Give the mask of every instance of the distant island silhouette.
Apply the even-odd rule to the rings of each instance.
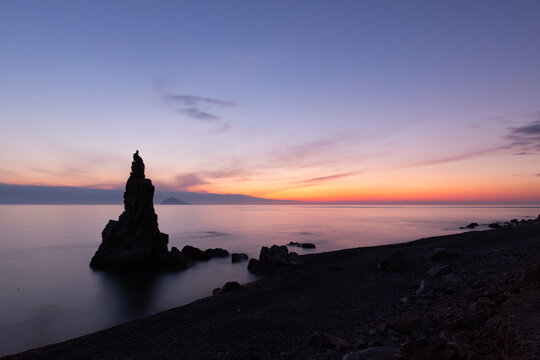
[[[25,185],[17,185],[0,183],[0,204],[76,204],[121,204],[123,190],[119,189],[102,189],[87,187],[53,186]],[[155,192],[156,202],[173,197],[194,205],[254,205],[277,204],[300,204],[300,201],[267,199],[240,194],[224,194],[181,191],[158,191]]]
[[[183,201],[175,197],[168,197],[168,198],[160,202],[160,205],[191,205],[190,203]]]

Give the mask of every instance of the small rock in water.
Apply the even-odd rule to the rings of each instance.
[[[475,222],[473,222],[464,227],[465,228],[469,229],[473,229],[479,226],[479,224]]]
[[[185,245],[181,252],[186,256],[191,259],[198,261],[204,261],[208,260],[212,257],[207,253],[198,248],[189,245]]]
[[[215,248],[211,249],[208,249],[204,251],[210,258],[219,257],[227,257],[229,256],[229,252],[227,250],[220,248]]]
[[[248,260],[248,255],[244,253],[232,253],[231,258],[231,262],[234,263],[235,263]]]
[[[316,245],[312,243],[308,243],[292,242],[292,241],[288,243],[288,246],[294,246],[301,247],[307,249],[312,249],[316,248]]]

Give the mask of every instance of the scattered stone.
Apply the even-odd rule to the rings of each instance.
[[[316,332],[310,337],[309,341],[309,345],[313,347],[327,348],[331,348],[339,350],[351,348],[350,344],[346,341],[338,337],[328,333]]]
[[[207,253],[198,248],[189,245],[185,245],[181,252],[186,256],[191,259],[197,261],[206,261],[208,260],[212,257]]]
[[[214,296],[232,292],[235,292],[240,290],[244,287],[235,281],[231,282],[227,282],[222,288],[215,288],[212,293]]]
[[[232,253],[231,258],[231,262],[234,263],[235,263],[248,260],[249,258],[247,254],[243,253]]]
[[[215,288],[214,290],[213,288],[212,295],[214,296],[221,295],[222,293],[222,289],[220,288]]]
[[[452,271],[451,267],[447,265],[435,265],[427,272],[428,276],[433,277],[438,277],[451,273]]]
[[[408,358],[412,357],[415,353],[422,349],[426,347],[428,343],[427,339],[423,338],[418,338],[420,339],[413,339],[408,341],[404,343],[400,346],[400,352],[403,357]]]
[[[124,194],[124,212],[120,215],[118,220],[110,220],[102,232],[102,242],[91,260],[90,265],[93,269],[120,269],[125,270],[144,269],[167,270],[178,270],[187,268],[188,260],[184,255],[174,247],[169,251],[167,247],[168,243],[168,235],[160,232],[156,215],[153,204],[154,188],[150,179],[145,178],[145,165],[137,150],[133,156],[133,161],[131,165],[131,172],[126,184],[126,190]]]
[[[462,282],[462,280],[460,276],[459,276],[454,273],[450,273],[448,274],[443,276],[444,281],[445,281],[451,284],[457,284]]]
[[[416,291],[416,295],[420,295],[424,290],[425,286],[425,282],[426,281],[422,280],[417,290]]]
[[[407,334],[411,333],[425,326],[429,323],[429,320],[425,318],[425,312],[416,312],[405,315],[399,322],[398,328],[400,332]]]
[[[399,349],[393,347],[377,346],[375,347],[371,347],[364,350],[349,353],[342,357],[342,360],[395,360],[399,357],[400,353]]]
[[[368,342],[364,336],[361,335],[354,338],[353,343],[352,345],[354,349],[361,350],[367,348],[368,344]]]
[[[242,289],[242,285],[235,281],[231,282],[227,282],[221,289],[223,293],[230,292],[234,292],[239,290]]]
[[[540,265],[537,265],[536,267],[524,273],[524,274],[521,279],[522,284],[523,283],[530,284],[540,284]]]
[[[379,268],[386,271],[390,271],[392,272],[397,271],[404,267],[404,261],[403,254],[400,250],[383,259],[378,265]]]
[[[434,261],[451,258],[456,256],[458,255],[449,252],[447,248],[435,248],[429,255],[428,253],[428,258]]]

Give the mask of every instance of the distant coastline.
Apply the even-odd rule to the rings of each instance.
[[[309,201],[291,200],[269,199],[240,194],[225,194],[207,193],[162,191],[156,190],[155,196],[156,204],[160,204],[167,199],[172,197],[193,205],[357,205],[366,206],[375,205],[379,206],[422,205],[459,206],[523,206],[540,207],[540,203],[536,202],[506,201],[419,201],[414,200],[382,201]],[[105,205],[122,204],[124,189],[100,189],[81,187],[55,186],[21,185],[17,185],[0,183],[0,205]]]

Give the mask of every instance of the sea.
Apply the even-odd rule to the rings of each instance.
[[[198,263],[185,271],[159,274],[112,274],[90,269],[89,262],[101,241],[101,232],[109,219],[117,219],[123,209],[122,205],[0,205],[0,356],[70,339],[186,304],[211,295],[214,288],[221,287],[228,281],[238,281],[241,285],[258,279],[247,271],[247,262],[232,264],[229,257]],[[258,257],[261,246],[284,245],[290,242],[310,242],[317,246],[312,250],[292,246],[289,250],[304,254],[350,248],[406,242],[425,237],[463,232],[460,228],[472,222],[480,223],[480,231],[492,222],[536,218],[540,212],[540,206],[522,205],[503,206],[395,205],[190,205],[156,205],[160,230],[169,235],[169,246],[183,247],[188,244],[202,249],[219,247],[234,252],[245,252],[251,257]]]

